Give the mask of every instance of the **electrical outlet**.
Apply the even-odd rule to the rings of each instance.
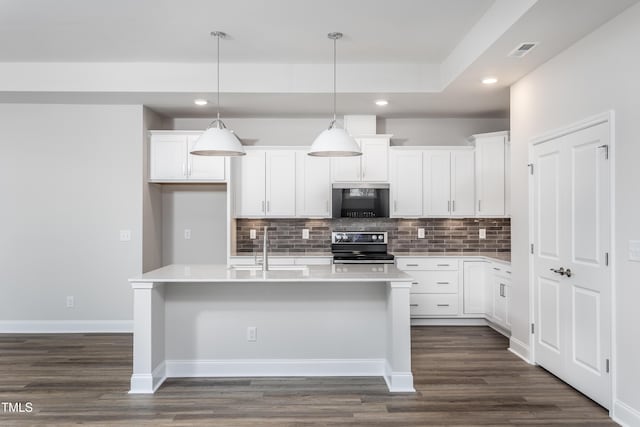
[[[66,299],[66,307],[69,308],[73,308],[75,304],[74,297],[75,296],[67,296]]]
[[[247,341],[250,342],[256,342],[257,340],[257,327],[248,327],[247,330]]]
[[[479,231],[479,239],[486,239],[486,229],[482,228],[480,228]]]
[[[629,261],[640,261],[640,240],[629,240],[629,255],[628,257]]]
[[[187,240],[191,239],[191,229],[185,229],[184,232],[184,239]]]
[[[418,228],[418,238],[420,239],[424,239],[425,237],[425,229],[423,228]]]
[[[302,232],[302,239],[309,239],[309,229],[303,229]]]
[[[256,229],[250,229],[250,239],[255,239],[257,238]]]
[[[120,230],[120,241],[130,241],[131,239],[131,230]]]

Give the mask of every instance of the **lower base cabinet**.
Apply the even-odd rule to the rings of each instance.
[[[396,262],[398,268],[404,271],[415,279],[412,286],[410,298],[410,316],[415,319],[485,319],[505,331],[510,331],[511,326],[510,313],[511,279],[510,267],[506,264],[479,259],[424,257],[397,257]]]

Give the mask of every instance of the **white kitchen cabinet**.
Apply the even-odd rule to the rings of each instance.
[[[508,138],[508,132],[498,132],[496,133],[475,135],[470,139],[475,142],[476,150],[476,215],[480,217],[496,217],[505,216],[506,183],[505,178],[506,169],[505,154],[505,149]]]
[[[233,159],[235,196],[235,217],[295,217],[295,192],[296,184],[295,151],[291,150],[247,150],[247,155]]]
[[[475,212],[474,207],[474,187],[475,183],[474,164],[474,152],[470,150],[425,150],[423,154],[423,217],[449,217],[453,216],[466,217],[473,216]]]
[[[390,187],[391,217],[421,217],[423,210],[422,205],[423,189],[422,170],[423,172],[421,151],[415,150],[391,150],[390,157],[391,180]]]
[[[485,305],[485,282],[487,262],[481,261],[463,261],[463,281],[464,305],[463,309],[465,314],[476,314],[480,315],[484,314],[486,310]]]
[[[511,280],[509,267],[495,263],[491,263],[487,275],[489,297],[487,307],[487,316],[489,320],[507,330],[511,328],[510,316]]]
[[[296,155],[296,210],[297,216],[306,217],[331,217],[331,187],[330,158],[309,156],[306,151],[299,151]]]
[[[355,138],[360,147],[362,152],[362,156],[335,158],[331,159],[332,182],[389,182],[389,149],[390,135],[375,135],[377,136],[357,137]]]
[[[224,182],[226,178],[226,163],[224,157],[212,156],[194,156],[188,153],[199,136],[199,133],[175,132],[155,132],[150,134],[149,159],[149,180],[153,182],[170,182],[183,181],[206,182]]]

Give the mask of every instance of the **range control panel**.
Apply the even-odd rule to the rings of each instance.
[[[356,244],[360,243],[365,244],[387,244],[388,236],[388,232],[356,232],[345,231],[341,232],[332,232],[331,239],[331,243],[349,243]]]

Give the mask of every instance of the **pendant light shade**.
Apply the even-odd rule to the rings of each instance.
[[[231,130],[227,129],[224,123],[220,118],[220,63],[219,52],[220,38],[226,37],[226,33],[215,31],[210,34],[217,38],[217,118],[210,124],[208,128],[196,141],[191,149],[190,154],[194,155],[211,156],[241,156],[246,154],[240,141],[236,135]]]
[[[321,133],[314,141],[308,153],[309,156],[328,157],[341,157],[358,156],[362,154],[359,145],[351,135],[346,130],[336,127],[336,40],[342,38],[343,34],[338,32],[328,33],[328,38],[333,40],[333,51],[334,55],[333,68],[333,119],[328,128]]]

